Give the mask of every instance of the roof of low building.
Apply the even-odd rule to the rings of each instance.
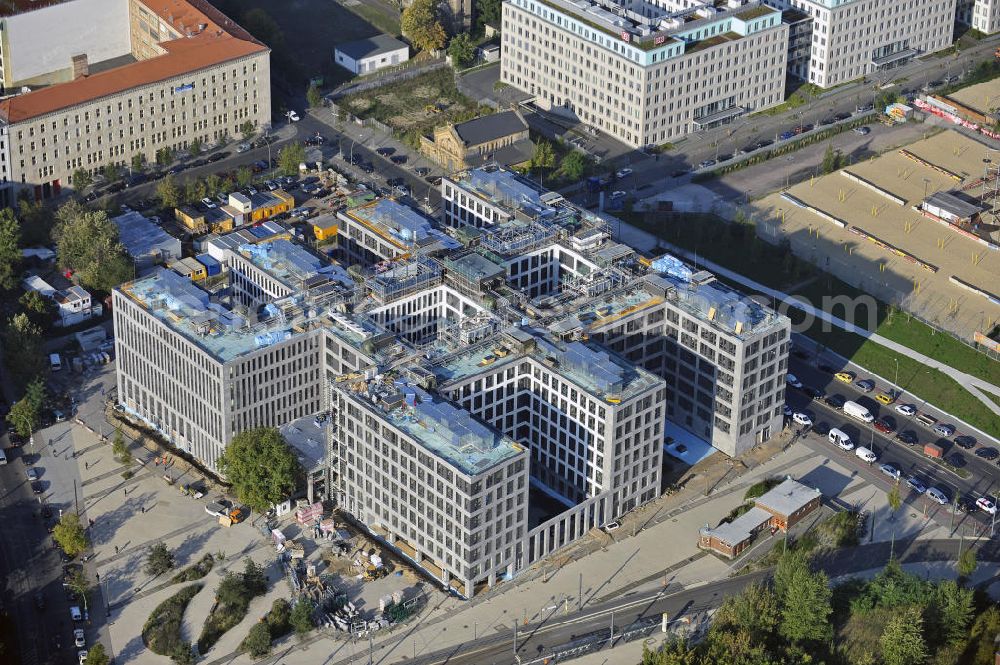
[[[398,50],[402,48],[408,48],[407,44],[395,38],[385,34],[380,34],[373,37],[340,44],[336,47],[336,51],[340,52],[354,60],[358,60]]]
[[[477,145],[527,130],[528,126],[521,116],[516,111],[504,111],[504,112],[488,115],[455,125],[454,128],[459,137],[468,145]]]
[[[158,44],[167,51],[161,55],[8,98],[0,102],[0,118],[10,124],[27,120],[145,85],[180,77],[235,59],[270,49],[255,39],[241,27],[203,0],[142,0],[144,4],[164,21],[180,32],[194,31],[190,35]]]
[[[750,537],[765,523],[773,516],[761,508],[754,507],[731,522],[721,524],[714,528],[708,528],[702,529],[702,533],[713,537],[730,547],[734,547]]]
[[[792,515],[820,495],[820,491],[787,477],[787,479],[760,497],[755,500],[756,505],[779,515],[787,516]]]
[[[965,197],[961,197],[949,192],[936,192],[925,199],[925,203],[932,205],[946,211],[959,218],[971,218],[983,211],[985,208],[977,204],[970,201]]]

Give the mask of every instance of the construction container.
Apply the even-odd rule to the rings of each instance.
[[[924,454],[930,457],[937,458],[942,458],[943,454],[943,450],[941,446],[931,443],[929,443],[924,445]]]

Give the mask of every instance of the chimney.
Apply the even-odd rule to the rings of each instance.
[[[79,78],[89,76],[89,67],[87,54],[80,54],[72,56],[73,79],[75,80]]]

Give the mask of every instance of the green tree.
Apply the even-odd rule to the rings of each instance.
[[[699,665],[702,661],[698,656],[697,649],[681,639],[672,639],[656,651],[652,651],[644,644],[642,658],[640,665]]]
[[[86,665],[108,665],[110,661],[103,644],[98,642],[89,647],[87,654]]]
[[[41,377],[37,377],[26,386],[25,392],[21,399],[12,405],[6,417],[16,432],[21,436],[26,438],[31,436],[40,421],[42,407],[44,402],[45,394],[44,386]]]
[[[166,166],[173,162],[174,158],[174,154],[172,149],[168,147],[160,148],[156,153],[156,161],[159,166]]]
[[[267,579],[262,567],[254,562],[253,560],[248,558],[245,563],[244,571],[242,574],[243,585],[247,592],[253,597],[266,593],[267,589]]]
[[[42,329],[31,321],[28,315],[22,312],[15,315],[9,320],[3,334],[4,346],[4,359],[14,381],[18,385],[24,385],[35,377],[39,376],[45,369],[45,357],[42,346]]]
[[[29,318],[33,324],[43,331],[45,331],[52,326],[56,311],[56,306],[54,302],[37,291],[31,290],[24,292],[18,300],[24,312]]]
[[[719,608],[713,618],[713,625],[719,630],[745,631],[750,634],[753,642],[762,641],[772,634],[779,624],[780,612],[777,595],[770,589],[760,584],[751,584],[743,592],[727,598]]]
[[[822,572],[811,573],[805,554],[794,551],[783,556],[776,569],[774,579],[776,593],[781,605],[781,621],[779,631],[782,636],[793,642],[818,642],[828,639],[832,633],[829,618],[832,611],[831,601],[832,595],[826,574]]]
[[[559,169],[568,180],[577,181],[581,179],[585,173],[588,165],[586,157],[580,152],[573,150],[566,154],[561,160]]]
[[[115,164],[110,163],[105,165],[102,169],[103,175],[107,182],[112,182],[116,181],[119,177],[119,167]]]
[[[280,637],[288,633],[291,629],[290,621],[292,608],[290,603],[285,598],[278,598],[273,602],[272,607],[265,618],[271,637],[276,638]]]
[[[841,159],[841,155],[839,151],[835,151],[830,143],[828,145],[824,154],[821,167],[822,173],[827,174],[834,172],[840,167]]]
[[[131,166],[133,173],[139,173],[143,171],[145,167],[146,163],[146,159],[144,154],[140,153],[137,153],[132,156],[131,161]]]
[[[255,126],[253,122],[248,120],[240,125],[239,130],[243,136],[244,140],[250,140],[255,135],[256,131]]]
[[[290,176],[297,174],[299,171],[299,165],[305,161],[305,151],[303,145],[297,141],[289,144],[282,148],[278,157],[278,168],[283,175]]]
[[[972,576],[978,566],[977,559],[977,553],[975,549],[970,546],[962,552],[956,565],[956,570],[960,578],[964,580]]]
[[[188,150],[191,155],[196,157],[201,154],[203,146],[202,140],[198,138],[193,138],[189,143]]]
[[[214,173],[208,174],[205,179],[205,186],[207,193],[207,195],[212,196],[220,192],[221,182],[221,178]]]
[[[475,57],[475,47],[469,34],[467,33],[460,33],[451,39],[448,48],[448,53],[452,60],[452,64],[455,69],[463,69],[472,64]]]
[[[3,208],[0,212],[0,290],[10,290],[17,286],[22,255],[20,250],[21,234],[20,226],[11,208]]]
[[[84,286],[100,291],[108,292],[116,286],[132,278],[134,273],[132,260],[120,241],[118,228],[103,210],[91,211],[76,202],[70,202],[61,207],[57,213],[58,222],[53,232],[56,243],[56,251],[60,267],[74,270],[77,281]]]
[[[902,505],[902,499],[899,488],[898,482],[891,487],[887,497],[890,508],[894,518],[896,513]]]
[[[996,648],[995,640],[1000,631],[1000,609],[995,605],[991,605],[977,617],[970,631],[969,639],[963,655],[964,659],[960,662],[964,665],[994,665]]]
[[[302,472],[298,460],[276,428],[259,428],[238,433],[226,448],[218,463],[220,469],[232,485],[239,499],[255,511],[263,512],[288,497],[295,487]]]
[[[256,623],[252,627],[243,641],[241,646],[254,658],[261,658],[269,654],[271,650],[271,637],[269,629],[266,623]]]
[[[310,85],[307,90],[306,96],[309,107],[314,108],[320,108],[323,104],[323,98],[318,87],[315,85]]]
[[[188,203],[195,203],[206,197],[207,191],[205,181],[199,178],[194,178],[189,180],[185,183],[184,194],[184,201]]]
[[[244,14],[240,24],[255,37],[269,46],[275,51],[281,51],[285,40],[283,33],[273,18],[265,11],[261,9],[251,9]]]
[[[929,607],[935,614],[935,623],[938,630],[932,630],[927,634],[936,634],[940,636],[940,641],[947,644],[957,644],[963,642],[966,638],[968,629],[974,615],[974,596],[972,590],[963,587],[951,580],[944,580],[937,585],[935,596],[935,601]]]
[[[415,0],[403,11],[401,19],[401,29],[404,35],[408,37],[415,47],[421,50],[429,51],[438,50],[444,47],[446,39],[446,35],[438,15],[438,5],[436,0]]]
[[[22,246],[48,245],[52,241],[50,237],[55,220],[50,207],[40,202],[32,202],[21,200],[18,204],[18,212],[17,216],[21,224],[21,240]]]
[[[146,573],[154,577],[158,576],[174,568],[175,562],[174,555],[169,550],[164,543],[160,542],[150,547],[147,556],[145,569]]]
[[[77,514],[71,511],[65,511],[53,530],[53,539],[69,556],[74,557],[85,551],[89,545],[85,530]]]
[[[128,446],[123,436],[120,428],[117,428],[112,442],[112,452],[115,458],[120,460],[125,455],[129,453]]]
[[[910,606],[897,612],[890,618],[880,639],[882,658],[884,665],[919,665],[927,661],[928,652],[923,635],[923,618],[919,607]]]
[[[475,7],[477,15],[477,23],[480,31],[482,31],[484,26],[488,23],[495,26],[499,29],[501,25],[501,0],[475,0]]]
[[[81,168],[77,168],[73,173],[71,177],[71,183],[78,192],[85,190],[93,183],[93,179],[88,170]]]
[[[301,637],[309,633],[315,626],[312,618],[315,606],[312,600],[304,596],[300,596],[293,606],[290,620],[291,624],[297,635]]]
[[[249,167],[243,166],[236,171],[236,183],[238,187],[242,188],[250,185],[253,181],[253,175],[252,171]]]
[[[173,175],[169,174],[159,182],[156,189],[158,197],[160,198],[163,206],[169,208],[175,208],[181,204],[181,190]]]
[[[555,153],[551,143],[543,139],[539,139],[535,146],[534,152],[531,161],[531,166],[534,171],[539,172],[545,169],[551,169],[555,164]]]

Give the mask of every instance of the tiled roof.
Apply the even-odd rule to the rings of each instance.
[[[143,0],[143,4],[180,32],[192,31],[193,35],[159,44],[168,52],[163,55],[9,98],[0,102],[0,119],[12,124],[145,85],[193,73],[221,63],[267,50],[268,47],[256,40],[239,26],[202,0]]]

